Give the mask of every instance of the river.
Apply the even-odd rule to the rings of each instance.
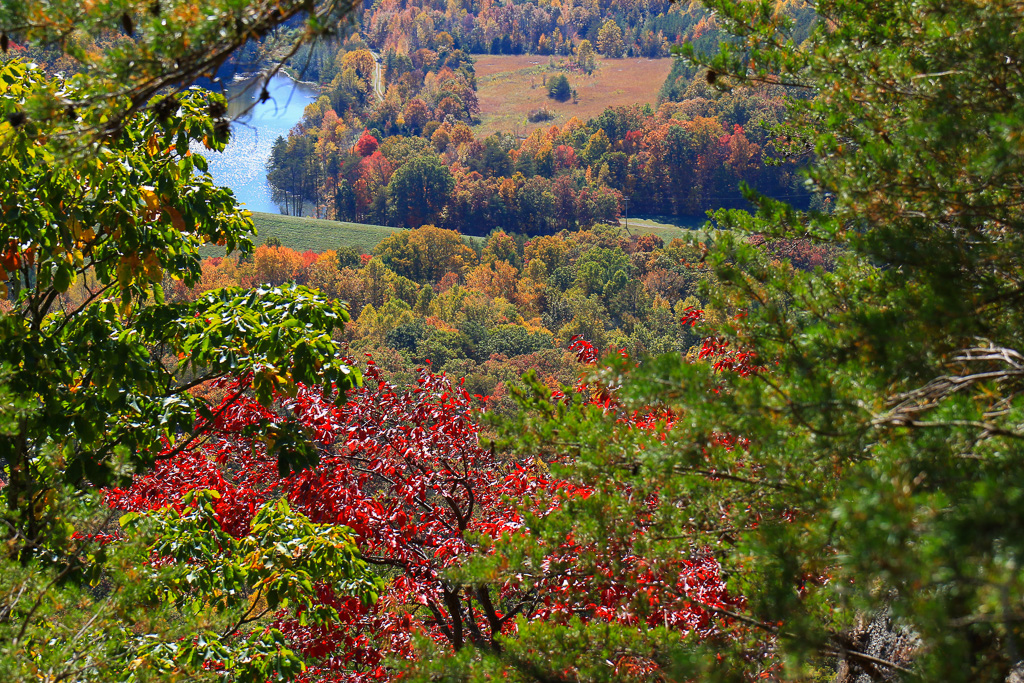
[[[262,79],[237,80],[227,86],[225,95],[228,99],[229,115],[232,119],[230,141],[223,153],[214,153],[199,145],[194,151],[201,153],[208,159],[210,172],[216,184],[231,188],[240,202],[251,211],[274,213],[280,213],[279,206],[273,202],[266,176],[266,166],[271,154],[271,147],[278,136],[287,136],[289,130],[300,121],[305,107],[317,99],[319,93],[315,87],[295,82],[282,74],[271,79],[268,89],[270,97],[265,103],[258,102]],[[210,83],[200,83],[206,87],[211,88]],[[251,111],[244,113],[251,106]]]

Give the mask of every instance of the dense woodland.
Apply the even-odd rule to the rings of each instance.
[[[348,128],[325,99],[308,107],[305,117],[288,138],[276,142],[268,176],[281,201],[294,211],[323,217],[413,227],[429,223],[482,236],[495,229],[532,234],[550,233],[616,219],[629,201],[650,215],[698,215],[712,208],[748,206],[739,188],[743,182],[763,193],[806,205],[810,197],[794,179],[799,160],[777,158],[768,130],[782,118],[783,102],[772,88],[752,88],[721,96],[711,92],[703,76],[691,79],[684,102],[663,104],[656,112],[646,105],[611,109],[586,124],[574,118],[561,127],[536,130],[521,141],[510,134],[496,134],[479,141],[465,123],[432,110],[427,100],[411,98],[389,128],[397,133],[379,140],[367,131],[348,149]]]
[[[849,1],[794,5],[711,0],[695,5],[376,5],[356,16],[350,4],[300,0],[107,3],[14,0],[0,4],[0,679],[24,683],[487,681],[931,681],[1011,683],[1024,673],[1024,296],[1024,11],[1019,2]],[[275,150],[274,183],[293,209],[387,220],[403,226],[365,255],[344,247],[318,254],[253,242],[252,216],[209,176],[200,148],[222,151],[231,133],[224,97],[189,85],[242,51],[245,59],[322,57],[324,96]],[[693,39],[701,22],[726,39],[714,50],[690,41],[657,110],[630,106],[528,136],[474,139],[471,48],[532,49],[546,36],[579,69],[584,45],[611,52],[644,50],[644,37]],[[611,225],[626,196],[666,212],[717,208],[707,226],[668,242]],[[383,32],[345,40],[340,28],[359,18]],[[374,95],[375,55],[399,76]]]
[[[258,247],[250,260],[214,257],[203,261],[201,282],[190,290],[171,280],[164,284],[167,297],[190,300],[210,290],[232,286],[280,285],[290,280],[346,302],[353,318],[340,337],[355,357],[371,356],[381,372],[399,383],[414,380],[412,369],[428,363],[434,371],[465,379],[466,390],[488,398],[488,404],[510,409],[507,384],[515,384],[528,369],[553,388],[573,383],[580,369],[568,347],[574,338],[583,338],[599,348],[619,348],[635,357],[672,352],[686,354],[699,340],[692,330],[679,324],[686,308],[699,308],[698,285],[713,278],[698,249],[676,238],[668,246],[657,235],[628,235],[619,228],[602,226],[590,231],[564,231],[551,236],[531,237],[494,232],[483,243],[468,242],[452,231],[429,226],[396,233],[379,244],[373,254],[357,254],[351,247],[323,253],[300,253],[274,244]],[[799,268],[831,267],[833,260],[827,250],[805,242],[780,242],[764,246],[772,258],[785,259]]]
[[[487,52],[460,30],[448,31],[444,16],[468,26],[474,15],[449,3],[441,14],[420,6],[377,3],[363,18],[363,33],[340,44],[309,49],[292,60],[304,76],[324,85],[324,94],[287,138],[276,143],[268,171],[279,202],[291,213],[409,227],[430,223],[482,236],[494,229],[532,233],[552,232],[614,219],[629,200],[649,214],[693,216],[714,208],[748,206],[738,187],[742,181],[761,192],[805,206],[811,198],[792,173],[805,159],[777,155],[769,135],[783,114],[782,91],[769,86],[745,88],[723,95],[709,86],[705,73],[679,63],[659,92],[669,106],[608,111],[593,121],[573,120],[519,140],[510,132],[477,140],[470,129],[479,111],[471,52]],[[625,47],[609,50],[608,43],[622,41],[615,19],[605,19],[603,37],[593,18],[622,10],[626,27],[641,25],[645,17],[676,18],[690,45],[701,45],[700,35],[713,47],[721,37],[704,9],[695,4],[633,7],[552,6],[548,11],[529,4],[481,5],[479,18],[496,11],[507,23],[554,22],[565,29],[563,69],[593,71],[595,53],[623,57]],[[806,32],[813,17],[804,7],[784,5],[776,10]],[[381,145],[380,154],[364,160],[357,142],[364,130]],[[375,93],[376,59],[367,44],[380,50],[381,92]],[[503,36],[524,35],[509,27]],[[400,37],[398,45],[378,36]],[[425,160],[406,168],[409,159]]]
[[[716,48],[719,38],[712,12],[699,2],[635,2],[628,0],[590,2],[530,0],[485,1],[479,3],[420,0],[380,0],[363,17],[363,29],[368,41],[382,52],[391,49],[403,54],[437,49],[438,34],[445,33],[462,49],[470,53],[565,55],[573,54],[583,39],[595,46],[600,54],[612,57],[631,56],[653,58],[668,56],[672,44],[693,43],[708,49]],[[813,18],[813,11],[802,2],[776,3],[775,12],[794,17],[805,34]]]

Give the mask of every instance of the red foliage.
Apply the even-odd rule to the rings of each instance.
[[[437,283],[434,288],[437,293],[443,293],[459,282],[460,277],[457,273],[449,272],[442,277]]]
[[[645,234],[631,238],[626,250],[630,253],[644,252],[647,253],[664,249],[664,241],[661,237],[651,234]]]
[[[622,411],[615,397],[616,386],[580,384],[576,388],[579,393],[590,393],[590,404],[597,405],[617,416],[617,420],[634,428],[647,429],[661,429],[662,439],[679,417],[670,411],[652,409],[627,413]],[[708,337],[703,340],[697,355],[697,360],[709,360],[715,373],[732,372],[744,378],[767,371],[764,366],[756,364],[756,354],[732,348],[729,343],[718,337]],[[577,336],[572,339],[569,349],[575,353],[582,364],[593,365],[600,359],[600,353],[592,344],[581,337]],[[710,436],[710,443],[731,452],[738,446],[745,450],[749,450],[750,442],[747,438],[727,433],[713,432]],[[681,323],[693,327],[703,319],[703,311],[690,306],[684,312]],[[628,355],[624,349],[619,349],[618,354],[628,360]],[[738,466],[742,469],[749,464],[741,461]],[[713,388],[716,394],[721,386]],[[560,392],[556,392],[558,398],[562,396]],[[715,472],[711,478],[719,476]],[[741,313],[738,317],[746,316]]]
[[[376,152],[379,146],[379,142],[374,136],[370,134],[368,130],[364,130],[364,132],[355,145],[355,149],[356,153],[363,157],[367,157]]]
[[[574,148],[566,145],[560,145],[554,149],[554,156],[555,168],[558,170],[568,170],[576,167],[580,163]]]
[[[299,255],[301,260],[300,268],[304,270],[309,268],[319,258],[320,254],[311,250],[307,250]]]
[[[644,136],[644,132],[640,130],[633,130],[626,133],[624,137],[622,145],[623,149],[626,153],[632,153],[639,148],[643,141]]]
[[[712,359],[715,372],[729,371],[745,377],[764,372],[767,368],[756,363],[757,357],[754,353],[731,347],[729,342],[717,337],[709,337],[702,340],[697,356],[699,360]],[[703,317],[703,311],[690,306],[684,312],[681,322],[694,327]],[[744,312],[736,317],[745,317]]]
[[[589,487],[552,477],[535,458],[505,457],[480,447],[476,422],[477,400],[447,377],[421,370],[415,387],[402,389],[385,382],[371,362],[363,387],[341,409],[323,402],[315,391],[303,389],[294,397],[281,397],[276,414],[247,399],[220,406],[204,440],[165,461],[150,475],[137,478],[129,488],[107,491],[110,506],[139,511],[179,504],[187,490],[210,487],[221,493],[216,510],[223,526],[233,534],[243,534],[260,504],[281,495],[316,522],[346,525],[356,532],[365,560],[390,571],[393,577],[377,604],[369,607],[324,590],[321,598],[337,607],[342,620],[329,628],[304,626],[294,614],[279,613],[277,624],[298,649],[317,662],[308,675],[329,674],[333,680],[360,681],[388,678],[384,657],[410,658],[412,633],[421,632],[456,649],[468,644],[496,649],[495,637],[515,631],[517,616],[563,622],[573,617],[712,632],[712,615],[704,606],[730,605],[715,560],[708,556],[650,561],[633,552],[633,544],[646,530],[648,513],[637,519],[633,536],[604,547],[578,545],[570,535],[556,547],[545,548],[547,558],[528,588],[513,576],[487,586],[457,583],[447,572],[472,554],[493,552],[489,539],[525,534],[524,515],[546,516],[570,499],[591,496]],[[281,479],[263,440],[249,435],[261,424],[269,432],[284,419],[297,419],[320,447],[319,465]],[[593,347],[579,340],[574,346],[583,356],[597,359]],[[587,557],[588,574],[578,570],[579,558]],[[640,428],[652,423],[643,417],[634,421]]]
[[[375,150],[359,162],[358,169],[358,178],[354,185],[358,205],[362,211],[373,202],[375,197],[388,183],[393,172],[393,168],[388,160],[379,150]]]

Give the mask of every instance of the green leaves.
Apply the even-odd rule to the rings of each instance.
[[[74,90],[39,93],[25,103],[26,121],[23,127],[32,137],[41,136],[64,154],[88,156],[87,148],[112,133],[119,133],[153,98],[161,115],[173,114],[170,106],[159,107],[159,94],[170,92],[166,97],[187,95],[189,86],[199,77],[212,77],[234,50],[269,33],[273,28],[303,14],[308,23],[293,36],[300,44],[341,28],[352,7],[332,0],[311,5],[304,1],[240,3],[233,0],[212,0],[199,6],[184,0],[123,0],[117,2],[85,3],[74,0],[41,3],[34,0],[6,0],[0,4],[0,32],[26,50],[28,59],[46,59],[53,70],[76,74]],[[189,133],[189,139],[205,140],[210,148],[222,146],[228,133],[226,108],[212,106],[205,111],[210,124],[199,134]],[[183,153],[188,142],[182,137],[179,148]]]
[[[1021,8],[1007,3],[952,6],[928,1],[881,5],[864,2],[817,3],[820,23],[804,45],[791,40],[784,23],[750,3],[712,2],[710,7],[746,44],[726,46],[710,63],[725,85],[769,80],[802,84],[810,96],[794,98],[778,136],[816,155],[807,175],[815,190],[833,200],[828,214],[803,214],[761,198],[757,217],[719,213],[718,226],[768,237],[806,237],[842,248],[836,273],[801,273],[760,260],[741,240],[725,234],[715,239],[708,258],[724,286],[703,292],[717,310],[748,310],[749,317],[709,330],[778,364],[760,382],[730,386],[710,405],[692,395],[678,402],[695,424],[719,424],[751,438],[751,459],[762,472],[794,485],[762,501],[796,515],[788,522],[766,516],[739,538],[735,559],[736,582],[760,618],[782,621],[791,636],[777,641],[790,663],[807,659],[806,642],[823,653],[844,647],[854,618],[890,611],[923,645],[895,664],[909,664],[925,678],[1003,681],[1016,660],[1004,654],[1019,638],[1014,606],[1021,600],[1019,577],[1004,558],[1018,557],[1020,481],[1007,470],[1021,463],[1019,386],[1004,373],[1016,373],[1021,339],[1020,259],[1024,220],[1015,191],[1024,177],[1024,165],[1006,128],[1024,123],[1024,83],[1019,68]],[[633,392],[657,396],[658,373],[641,369]],[[795,599],[795,588],[814,575],[828,577]],[[728,499],[749,500],[749,492],[733,486]],[[671,363],[659,362],[662,379],[669,377]],[[991,504],[1005,511],[995,522]]]
[[[193,389],[207,381],[238,375],[247,380],[223,407],[250,391],[269,406],[274,395],[294,393],[297,383],[318,387],[339,403],[360,378],[343,360],[331,335],[349,319],[344,308],[301,287],[214,290],[187,304],[164,299],[164,279],[195,284],[200,276],[199,246],[213,242],[244,253],[251,249],[249,215],[238,208],[230,191],[216,188],[188,144],[205,137],[213,149],[224,144],[208,114],[223,98],[196,91],[180,93],[156,115],[138,115],[94,145],[90,155],[71,166],[25,126],[11,127],[8,115],[34,96],[86,96],[69,83],[46,80],[38,70],[10,60],[0,65],[0,279],[10,300],[0,317],[0,366],[5,367],[0,394],[19,407],[0,429],[0,458],[6,467],[0,505],[9,541],[0,561],[31,568],[38,576],[20,573],[8,592],[0,585],[0,612],[18,608],[21,594],[54,602],[50,611],[22,612],[13,633],[0,622],[0,663],[16,658],[18,675],[32,679],[77,675],[78,667],[103,680],[136,680],[189,671],[198,677],[214,662],[236,680],[259,682],[295,675],[304,666],[276,629],[247,627],[250,618],[272,606],[306,609],[309,623],[322,623],[331,613],[308,607],[322,582],[370,600],[380,589],[357,558],[347,530],[316,527],[281,504],[260,512],[253,536],[237,540],[221,531],[215,499],[199,494],[186,509],[150,517],[125,516],[120,522],[137,537],[110,550],[84,551],[75,531],[103,528],[110,522],[69,491],[117,483],[150,465],[159,452],[192,444],[216,416]],[[264,435],[284,472],[315,465],[318,456],[307,435],[286,422]],[[62,583],[104,580],[109,600],[46,585],[51,578]],[[94,656],[60,627],[65,625],[96,640]],[[153,553],[175,561],[167,566],[151,563]],[[12,635],[25,622],[25,644]],[[52,625],[42,617],[64,610]]]
[[[129,645],[128,661],[141,660],[138,664],[154,672],[180,671],[182,667],[197,672],[211,664],[235,680],[253,682],[294,675],[303,669],[302,659],[289,649],[280,630],[249,625],[284,608],[301,614],[304,624],[325,624],[339,617],[335,608],[320,599],[320,587],[328,586],[338,595],[353,595],[371,603],[381,591],[382,583],[359,557],[351,531],[340,525],[317,525],[292,510],[285,499],[269,503],[258,511],[246,535],[236,539],[222,529],[217,506],[218,494],[212,491],[193,491],[185,496],[181,510],[168,509],[148,515],[125,516],[120,520],[130,539],[145,539],[156,561],[148,571],[150,598],[159,604],[171,605],[187,616],[218,615],[226,624],[221,631],[201,629],[179,643],[139,638]]]
[[[64,166],[20,129],[6,128],[0,178],[5,187],[0,245],[8,245],[0,257],[0,277],[18,290],[18,303],[0,337],[0,358],[15,368],[12,384],[21,395],[40,402],[39,417],[26,424],[18,438],[0,446],[10,459],[19,439],[43,444],[48,437],[68,447],[64,477],[102,484],[109,482],[108,456],[114,443],[130,447],[137,467],[149,462],[161,438],[174,441],[191,432],[200,401],[186,390],[206,380],[233,374],[248,376],[258,397],[269,405],[272,390],[292,392],[297,383],[321,386],[324,393],[342,400],[345,390],[357,385],[360,377],[341,360],[331,334],[349,319],[344,308],[305,288],[264,288],[210,292],[191,304],[165,302],[162,284],[166,276],[194,285],[200,274],[198,247],[213,242],[244,253],[251,248],[249,215],[237,207],[229,190],[214,187],[209,176],[195,173],[206,164],[188,150],[189,141],[213,134],[209,112],[223,106],[222,96],[190,91],[174,96],[173,105],[137,119],[72,168]],[[71,97],[74,88],[45,80],[38,71],[9,60],[0,67],[0,112],[14,111],[22,97],[57,87]],[[299,468],[315,461],[298,433],[281,451],[283,469]]]
[[[269,404],[274,390],[292,393],[299,382],[308,386],[320,385],[326,395],[333,395],[342,401],[345,390],[359,384],[358,370],[349,367],[340,357],[330,334],[349,320],[348,312],[339,304],[328,300],[315,291],[299,286],[276,287],[260,286],[249,290],[234,288],[207,292],[193,303],[149,307],[139,315],[137,325],[143,333],[163,340],[179,357],[179,367],[182,372],[206,369],[214,376],[229,374],[252,377],[252,386],[262,403]]]
[[[203,438],[195,429],[217,417],[193,390],[202,383],[238,373],[249,380],[243,387],[269,404],[272,392],[293,393],[297,383],[316,385],[338,402],[360,379],[341,359],[331,333],[349,319],[343,308],[304,288],[214,292],[188,305],[166,300],[165,279],[195,285],[201,276],[199,248],[212,243],[244,255],[251,251],[251,216],[239,208],[230,190],[216,187],[192,144],[223,150],[229,131],[224,97],[187,87],[196,76],[216,70],[231,50],[311,7],[302,3],[176,2],[37,3],[0,1],[0,32],[19,48],[0,60],[0,299],[6,302],[0,316],[0,460],[4,465],[0,512],[6,528],[0,575],[0,668],[8,680],[148,680],[215,677],[258,683],[295,676],[304,666],[277,629],[248,625],[269,603],[306,609],[320,584],[370,600],[380,589],[358,560],[347,530],[318,528],[280,504],[259,513],[256,535],[237,540],[220,530],[216,500],[197,495],[186,509],[148,517],[124,516],[120,523],[135,536],[107,547],[113,514],[96,511],[100,501],[84,492],[125,478],[152,463],[156,454]],[[305,433],[292,431],[275,439],[280,466],[287,471],[312,465],[317,459]],[[41,54],[54,72],[76,75],[53,78],[12,56]],[[327,2],[312,12],[335,17],[349,10]],[[322,623],[331,613],[309,607],[306,623]],[[160,566],[151,553],[182,561]],[[64,54],[45,53],[57,45]]]
[[[315,585],[326,582],[341,594],[356,595],[367,602],[381,589],[380,579],[372,575],[359,557],[351,531],[339,525],[317,525],[292,510],[284,498],[266,505],[258,511],[246,535],[238,540],[222,530],[216,507],[217,493],[212,491],[193,491],[186,495],[181,511],[169,509],[150,515],[138,515],[122,521],[129,534],[141,532],[154,539],[149,547],[155,555],[176,562],[159,586],[163,599],[172,602],[182,600],[198,609],[212,605],[225,609],[251,605],[261,596],[266,597],[272,609],[289,606],[305,612],[318,623],[337,616],[332,607],[319,603]]]

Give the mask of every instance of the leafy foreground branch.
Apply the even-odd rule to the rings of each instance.
[[[266,505],[256,514],[248,534],[237,539],[223,532],[215,517],[215,493],[192,492],[177,510],[168,509],[146,517],[122,517],[123,534],[76,535],[68,547],[74,558],[56,575],[42,563],[6,567],[0,582],[0,635],[4,644],[0,661],[8,680],[129,681],[133,680],[224,679],[259,682],[294,678],[304,670],[303,657],[295,651],[281,630],[260,621],[271,611],[286,608],[299,611],[310,625],[337,619],[337,611],[316,600],[323,587],[372,603],[381,584],[358,558],[352,535],[342,528],[313,524],[282,502]],[[75,563],[92,570],[93,581],[79,586]]]
[[[86,154],[107,136],[115,136],[131,125],[136,114],[150,107],[162,115],[174,112],[169,103],[202,77],[213,78],[231,55],[251,41],[260,41],[287,23],[294,31],[294,39],[282,49],[281,59],[264,74],[265,84],[280,68],[282,62],[316,39],[344,31],[357,5],[349,0],[279,0],[254,2],[208,1],[198,4],[184,0],[120,0],[116,2],[5,0],[0,3],[0,44],[4,58],[19,56],[51,63],[54,73],[76,74],[74,90],[37,89],[19,102],[10,120],[32,137],[45,139],[47,144]],[[215,105],[210,111],[221,137],[228,130],[227,108]]]
[[[5,295],[0,316],[0,461],[4,466],[0,496],[3,544],[0,559],[0,665],[5,680],[150,680],[224,676],[256,681],[296,674],[303,664],[277,629],[248,623],[256,614],[285,605],[301,609],[320,585],[372,602],[378,584],[355,554],[352,538],[343,528],[322,529],[283,505],[259,506],[252,526],[234,538],[209,525],[211,500],[195,493],[173,510],[126,526],[127,541],[106,545],[118,529],[115,516],[98,504],[96,489],[151,467],[158,456],[204,443],[215,406],[190,390],[204,382],[229,375],[245,377],[242,390],[221,404],[227,408],[245,392],[268,403],[277,392],[294,392],[298,383],[316,387],[325,400],[340,402],[359,374],[340,358],[330,333],[349,319],[343,307],[301,287],[217,290],[188,303],[166,303],[162,287],[165,275],[193,286],[201,276],[199,246],[211,243],[248,253],[252,223],[227,190],[213,186],[203,158],[189,151],[193,141],[221,150],[224,142],[208,112],[222,99],[196,90],[185,93],[160,115],[141,114],[96,147],[92,156],[68,167],[56,148],[13,120],[25,99],[55,89],[76,97],[74,81],[50,81],[35,69],[17,61],[0,62],[0,287]],[[301,469],[316,457],[295,422],[280,418],[265,432],[276,469]],[[306,610],[312,623],[329,617],[330,610]]]
[[[807,179],[833,206],[828,213],[804,213],[761,197],[758,216],[722,212],[715,217],[723,231],[710,244],[707,258],[721,285],[705,292],[708,308],[743,315],[707,331],[755,355],[769,370],[741,383],[725,374],[710,401],[698,367],[663,358],[621,378],[625,402],[661,400],[682,413],[674,445],[633,457],[652,486],[669,489],[673,480],[657,473],[693,457],[684,445],[715,429],[749,438],[748,464],[764,480],[787,483],[776,491],[739,482],[688,481],[685,490],[693,520],[721,519],[739,530],[721,560],[730,590],[747,597],[746,615],[790,633],[772,646],[786,676],[807,679],[826,667],[856,680],[894,676],[946,681],[1005,681],[1022,670],[1022,450],[1021,337],[1024,221],[1020,199],[1024,170],[1024,71],[1020,28],[1024,13],[1020,2],[946,3],[927,1],[883,4],[856,1],[815,3],[820,22],[804,44],[793,38],[789,23],[763,3],[708,2],[724,28],[740,38],[704,62],[716,87],[759,81],[799,84],[809,93],[790,103],[788,122],[777,132],[779,146],[816,155]],[[836,272],[801,272],[767,261],[742,237],[752,232],[770,238],[807,238],[840,248]],[[725,655],[720,677],[753,670],[741,657]],[[846,655],[853,647],[913,672],[908,674]],[[587,458],[612,458],[615,448],[599,445]],[[712,457],[709,469],[727,468],[730,462]]]

